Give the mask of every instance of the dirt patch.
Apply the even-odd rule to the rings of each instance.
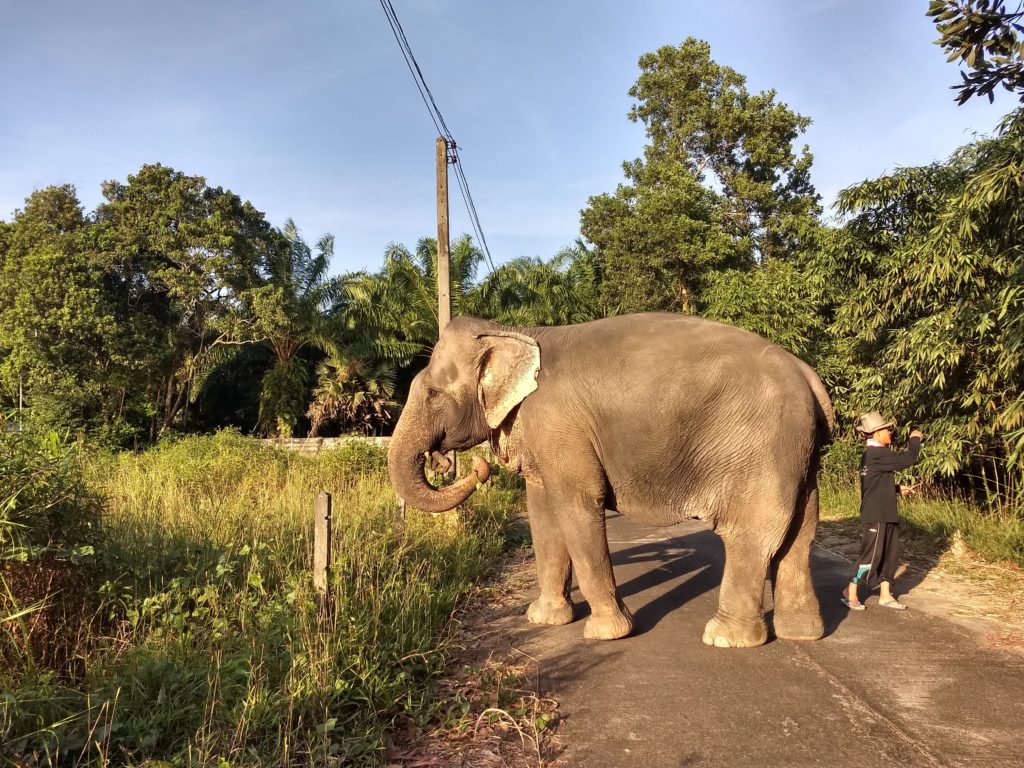
[[[437,697],[438,722],[425,730],[408,723],[395,737],[388,756],[388,768],[537,768],[550,765],[561,751],[555,731],[558,703],[540,696],[539,673],[535,660],[510,646],[501,621],[523,613],[525,596],[534,587],[532,551],[522,550],[514,554],[492,580],[475,591],[458,613],[459,625],[452,640],[456,650],[450,666],[451,673],[439,681]]]

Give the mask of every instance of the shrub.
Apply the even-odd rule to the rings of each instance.
[[[410,513],[402,525],[395,519],[395,499],[379,449],[356,444],[308,458],[226,432],[212,437],[184,437],[141,454],[98,454],[87,457],[84,481],[104,498],[102,538],[98,544],[93,611],[79,613],[81,670],[44,669],[18,658],[0,670],[0,751],[43,764],[133,765],[158,760],[194,765],[380,764],[387,734],[399,720],[423,721],[431,713],[431,680],[444,667],[452,613],[460,597],[497,562],[510,539],[520,492],[502,486],[478,495],[463,513],[433,517]],[[319,611],[309,569],[314,499],[321,490],[333,493],[335,530],[329,615]]]
[[[90,589],[96,574],[92,557],[97,537],[97,500],[88,489],[83,476],[80,446],[62,439],[56,432],[0,432],[0,690],[6,690],[18,670],[47,678],[56,672],[69,679],[81,675],[80,653],[96,601]]]
[[[862,454],[865,448],[861,441],[848,437],[842,437],[834,440],[828,445],[823,456],[819,476],[819,482],[822,486],[835,487],[849,487],[856,482]]]
[[[95,505],[85,487],[80,462],[80,447],[54,432],[42,433],[31,431],[0,431],[0,558],[24,560],[46,549],[68,550],[88,539],[95,519]]]

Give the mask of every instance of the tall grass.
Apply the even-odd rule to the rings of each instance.
[[[144,453],[94,456],[85,465],[86,482],[103,500],[101,536],[93,563],[81,575],[91,586],[77,608],[79,642],[71,662],[59,668],[36,663],[37,652],[5,621],[0,675],[0,749],[41,763],[115,765],[163,760],[179,765],[379,764],[383,757],[386,735],[398,719],[429,717],[431,676],[443,667],[451,613],[459,597],[497,561],[512,529],[518,490],[502,486],[479,495],[462,517],[409,515],[403,526],[395,523],[395,502],[380,451],[361,444],[307,458],[262,447],[229,431],[212,437],[188,438]],[[318,613],[309,568],[315,494],[326,490],[334,496],[334,570],[330,587],[333,612]]]

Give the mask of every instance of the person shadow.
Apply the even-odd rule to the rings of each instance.
[[[855,561],[858,555],[857,547],[850,544],[854,535],[844,528],[840,534],[834,530],[835,526],[827,523],[819,527],[819,533],[812,551],[812,577],[826,627],[826,636],[832,634],[853,611],[841,602],[842,593],[849,583],[855,569]],[[935,563],[926,564],[916,561],[911,565],[901,558],[901,564],[891,590],[898,598],[909,593],[923,582]],[[859,590],[860,599],[870,609],[877,605],[878,587],[870,589],[862,585]],[[913,526],[901,521],[901,534],[903,538],[918,535]],[[839,552],[834,549],[837,538],[845,538],[847,546],[845,551]]]

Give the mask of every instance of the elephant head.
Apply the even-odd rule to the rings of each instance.
[[[425,455],[435,451],[466,450],[490,438],[492,431],[498,429],[509,415],[538,386],[536,381],[540,368],[540,351],[535,339],[476,318],[458,317],[446,328],[434,349],[427,367],[413,381],[407,403],[396,426],[389,450],[389,473],[396,492],[413,507],[431,512],[441,512],[454,508],[473,493],[477,484],[489,478],[490,466],[482,459],[476,458],[473,472],[453,485],[438,489],[428,483],[424,473]]]

